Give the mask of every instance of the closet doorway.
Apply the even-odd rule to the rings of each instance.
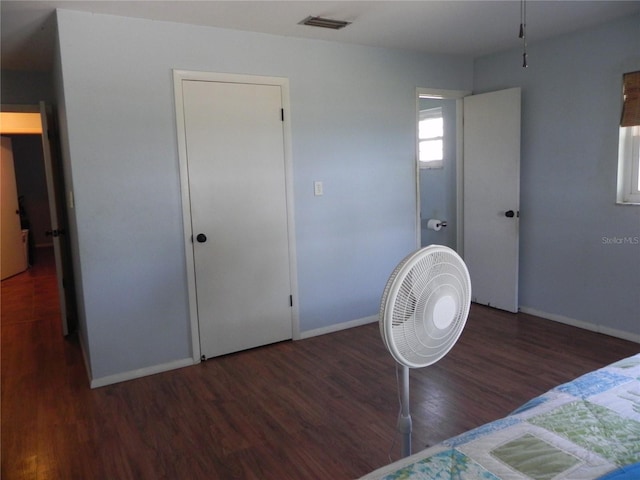
[[[288,128],[288,80],[281,78],[175,71],[177,120],[183,188],[188,267],[194,270],[189,276],[193,310],[196,318],[201,360],[293,338],[295,316],[294,245]]]

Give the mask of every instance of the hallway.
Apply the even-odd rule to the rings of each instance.
[[[37,252],[37,262],[27,271],[2,281],[1,286],[1,338],[2,440],[2,478],[40,478],[49,474],[42,467],[42,451],[52,458],[56,455],[55,448],[56,427],[58,423],[69,421],[64,416],[65,406],[78,401],[78,391],[88,391],[85,371],[80,349],[74,337],[65,339],[62,335],[53,253],[52,248],[39,248]],[[21,458],[18,462],[8,462],[10,458]],[[48,415],[52,411],[59,411],[58,415]],[[6,468],[11,463],[11,471]]]
[[[51,247],[37,248],[36,263],[24,272],[4,280],[1,285],[2,301],[2,327],[31,322],[41,322],[48,323],[59,318],[59,306],[53,250]],[[59,320],[55,326],[61,332]]]

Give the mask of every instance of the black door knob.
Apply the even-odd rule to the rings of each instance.
[[[196,236],[196,240],[200,243],[202,243],[206,242],[207,238],[205,234],[201,233]]]
[[[509,218],[513,218],[515,216],[515,212],[513,210],[509,210],[505,212],[505,216]]]

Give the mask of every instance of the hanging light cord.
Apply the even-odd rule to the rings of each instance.
[[[523,62],[522,67],[524,68],[528,67],[527,58],[527,53],[526,30],[526,0],[521,0],[521,19],[519,31],[519,37],[523,42]]]

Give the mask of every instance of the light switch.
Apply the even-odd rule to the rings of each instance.
[[[323,182],[321,181],[315,181],[314,184],[314,195],[317,196],[322,196],[323,194]]]

